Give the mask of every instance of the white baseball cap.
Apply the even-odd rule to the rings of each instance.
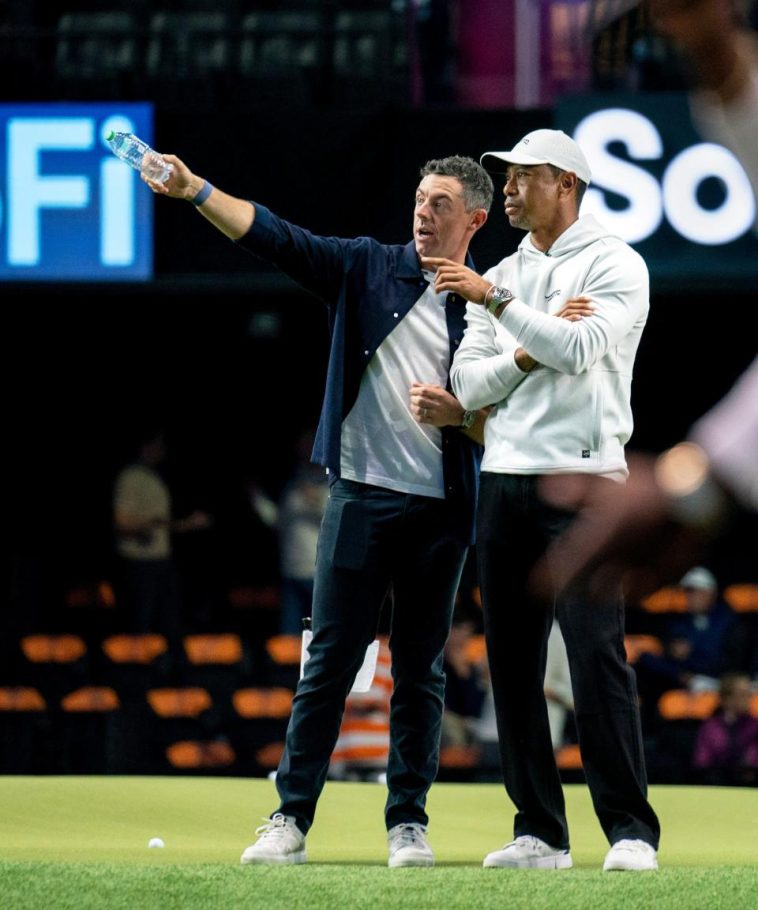
[[[699,566],[691,569],[683,576],[679,583],[679,587],[700,590],[715,590],[717,587],[717,582],[715,576],[709,570],[704,567]]]
[[[551,164],[565,171],[574,172],[583,183],[589,184],[591,179],[591,171],[586,158],[578,144],[562,130],[540,129],[527,134],[509,151],[495,151],[484,153],[480,160],[483,168],[497,173],[506,171],[501,163],[533,166],[543,164]]]

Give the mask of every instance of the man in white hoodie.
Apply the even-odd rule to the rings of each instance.
[[[424,260],[425,267],[436,269],[436,291],[456,291],[468,300],[466,331],[450,371],[454,390],[465,409],[495,405],[486,423],[477,523],[477,551],[505,787],[517,809],[513,841],[484,858],[485,867],[569,868],[572,864],[563,795],[552,749],[543,686],[547,641],[555,611],[568,651],[583,764],[595,809],[610,845],[604,870],[656,870],[659,822],[647,799],[647,785],[634,674],[624,659],[624,607],[619,591],[599,605],[578,582],[548,605],[533,593],[529,577],[548,546],[570,524],[572,513],[542,502],[538,490],[542,475],[584,472],[605,477],[608,484],[624,482],[627,472],[624,447],[632,431],[630,397],[633,362],[649,310],[649,272],[639,255],[590,216],[579,217],[579,204],[592,175],[583,152],[567,134],[553,130],[537,130],[524,137],[511,151],[486,153],[481,160],[486,169],[505,172],[505,211],[511,225],[529,231],[516,252],[483,275],[441,259]],[[571,318],[555,318],[569,303],[578,310]]]

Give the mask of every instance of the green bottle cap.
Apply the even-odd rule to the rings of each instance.
[[[110,130],[105,137],[106,141],[109,141],[113,139],[116,133],[112,130]]]

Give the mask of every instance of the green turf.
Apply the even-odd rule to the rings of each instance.
[[[599,870],[606,847],[584,787],[566,787],[575,869],[564,872],[481,870],[481,857],[510,838],[512,810],[502,788],[492,785],[436,784],[429,795],[430,835],[439,866],[432,870],[387,870],[382,811],[385,789],[373,784],[327,784],[308,843],[309,865],[295,868],[239,867],[239,853],[252,839],[254,826],[275,807],[275,790],[269,781],[213,778],[0,777],[0,907],[4,910],[58,910],[246,907],[287,908],[475,908],[584,910],[596,906],[602,910],[648,908],[758,908],[758,790],[657,787],[650,793],[664,830],[659,874],[603,874]],[[147,849],[147,841],[157,835],[167,843],[164,850]]]

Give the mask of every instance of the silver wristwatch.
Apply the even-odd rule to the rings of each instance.
[[[460,425],[460,429],[470,429],[474,422],[476,418],[476,410],[465,410],[462,417],[462,421]]]
[[[492,314],[495,315],[500,307],[505,305],[513,299],[515,295],[506,288],[497,286],[493,286],[487,294],[488,299],[485,305],[485,309]]]

